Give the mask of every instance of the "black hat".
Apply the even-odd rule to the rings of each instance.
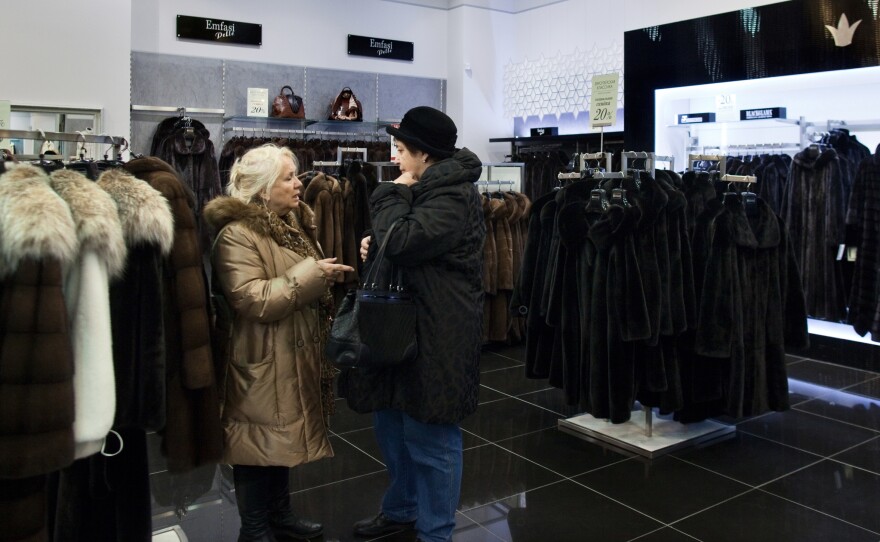
[[[409,110],[405,115],[397,128],[390,126],[386,127],[386,131],[393,136],[434,157],[441,158],[451,157],[456,151],[457,129],[452,119],[439,110],[425,106],[419,106]]]

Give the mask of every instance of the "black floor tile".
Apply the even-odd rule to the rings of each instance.
[[[508,397],[508,396],[498,392],[485,387],[486,386],[480,386],[479,393],[479,404],[481,404],[494,401]]]
[[[830,460],[825,460],[765,486],[761,489],[767,492],[801,504],[863,528],[880,533],[880,514],[878,508],[880,501],[880,475]]]
[[[815,511],[758,490],[755,490],[674,524],[674,528],[707,542],[877,542],[878,535]]]
[[[330,441],[333,447],[335,456],[300,465],[291,469],[290,474],[292,492],[300,491],[345,480],[351,478],[384,470],[384,466],[378,461],[367,454],[359,450],[338,436],[331,436]]]
[[[876,374],[862,370],[836,365],[830,363],[811,360],[805,360],[799,363],[788,365],[787,370],[789,378],[818,385],[826,388],[839,389],[863,382],[876,377]]]
[[[880,475],[880,436],[866,443],[833,456],[835,460],[855,466]],[[877,499],[880,500],[880,495]]]
[[[864,383],[850,387],[845,391],[852,393],[875,399],[880,399],[880,376]]]
[[[543,407],[556,413],[565,418],[574,416],[582,413],[581,408],[576,405],[568,405],[563,391],[556,388],[552,388],[545,390],[521,395],[517,396],[517,399]]]
[[[798,410],[812,413],[865,428],[880,431],[880,399],[869,398],[844,391],[835,391],[821,398],[814,399],[798,404],[794,408]]]
[[[489,505],[466,511],[464,513],[503,539],[516,542],[523,541],[563,541],[600,540],[604,542],[625,541],[662,527],[662,525],[628,508],[569,481],[564,481],[523,493]]]
[[[508,398],[502,400],[480,405],[476,412],[462,422],[461,427],[482,438],[492,442],[556,426],[560,416],[545,409],[513,398]]]
[[[652,532],[646,535],[641,536],[632,540],[632,542],[698,542],[700,540],[681,532],[671,527],[667,527]]]
[[[480,380],[481,385],[506,394],[514,396],[551,388],[546,380],[532,380],[524,377],[524,367],[511,367],[513,368],[503,369],[481,374]]]
[[[562,477],[495,445],[488,445],[464,451],[463,477],[460,502],[460,510],[464,511],[561,480]]]
[[[491,354],[503,357],[508,358],[521,364],[525,362],[525,349],[524,345],[506,345],[497,343],[493,343],[485,346],[483,349],[483,354]]]
[[[738,431],[758,436],[803,450],[825,456],[835,453],[866,441],[875,436],[875,432],[846,424],[797,410],[792,410],[780,413],[773,413],[741,423],[737,426]]]
[[[648,463],[632,459],[614,464],[574,478],[573,480],[640,511],[662,522],[672,522],[748,490],[748,486],[672,457],[663,457]]]
[[[521,367],[524,365],[519,360],[506,356],[500,355],[493,353],[485,353],[481,356],[480,365],[480,371],[483,373],[501,369],[505,369],[513,367]]]
[[[795,471],[807,465],[819,461],[821,457],[761,438],[738,432],[732,439],[711,443],[704,447],[690,448],[673,453],[674,456],[709,470],[732,478],[743,483],[755,486],[765,483]]]
[[[355,412],[349,408],[345,399],[338,399],[335,401],[336,409],[336,414],[330,417],[329,426],[331,432],[338,434],[342,434],[351,431],[359,430],[373,426],[373,413],[360,414]]]
[[[626,459],[623,455],[563,432],[555,428],[551,428],[511,439],[500,441],[498,445],[539,464],[553,471],[568,477],[575,476]]]

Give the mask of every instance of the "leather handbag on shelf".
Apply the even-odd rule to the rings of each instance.
[[[363,111],[361,103],[356,97],[350,87],[344,87],[331,103],[329,120],[363,121]]]
[[[399,270],[389,262],[384,261],[385,248],[395,228],[401,222],[396,222],[388,230],[364,282],[360,289],[350,290],[342,300],[331,328],[325,351],[328,360],[339,368],[379,368],[410,362],[419,354],[416,332],[417,313],[415,302],[410,292],[403,286]],[[380,269],[389,273],[381,273]]]
[[[290,86],[286,85],[281,88],[278,96],[274,97],[272,109],[272,117],[281,118],[288,118],[301,119],[305,118],[304,106],[302,97],[296,95]],[[285,89],[290,92],[285,94]]]

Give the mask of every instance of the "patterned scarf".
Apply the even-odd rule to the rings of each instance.
[[[283,217],[279,217],[276,213],[268,209],[262,200],[256,204],[265,210],[271,237],[280,245],[292,251],[303,258],[322,259],[313,240],[302,231],[296,212],[292,211]],[[327,288],[318,303],[318,309],[321,364],[321,396],[324,415],[335,415],[335,399],[333,389],[333,380],[341,372],[327,360],[323,353],[335,311],[334,299],[331,290]]]

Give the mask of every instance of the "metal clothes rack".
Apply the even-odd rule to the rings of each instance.
[[[880,120],[869,120],[854,122],[851,123],[844,120],[827,120],[827,129],[830,131],[835,128],[840,129],[846,129],[852,131],[880,131]]]
[[[601,442],[652,459],[680,449],[726,438],[735,433],[736,427],[732,425],[726,425],[710,420],[695,423],[683,424],[666,417],[654,417],[652,408],[643,406],[644,418],[633,417],[625,423],[613,424],[606,420],[596,418],[589,414],[583,414],[558,421],[558,429],[578,437]],[[648,161],[649,170],[654,177],[656,161],[668,161],[673,168],[673,158],[668,156],[658,156],[652,152],[631,152],[623,151],[621,158],[621,172],[596,172],[593,177],[608,178],[623,178],[628,168],[627,160],[644,159]],[[692,168],[694,161],[707,160],[720,162],[722,169],[726,163],[726,157],[719,155],[690,155],[688,167]],[[580,178],[581,172],[569,174],[559,174],[560,179],[573,175]]]
[[[693,164],[698,161],[713,161],[718,163],[720,180],[730,182],[734,182],[753,183],[757,182],[757,177],[753,175],[735,175],[726,173],[727,155],[714,155],[690,154],[688,157],[688,170],[693,170]]]
[[[606,172],[611,172],[612,168],[612,153],[608,152],[598,152],[594,153],[583,153],[579,154],[579,170],[583,172],[588,169],[587,162],[591,160],[604,160],[605,164],[604,168]]]
[[[121,153],[128,148],[128,143],[125,138],[120,136],[98,135],[88,134],[76,132],[72,133],[64,132],[47,132],[39,130],[18,130],[0,129],[0,139],[24,139],[38,141],[62,141],[93,144],[101,144],[110,145],[113,150],[113,159],[120,159]],[[64,157],[45,155],[45,159],[61,159]],[[23,156],[17,156],[19,159]]]
[[[182,116],[187,114],[210,115],[225,115],[225,109],[219,108],[195,108],[175,106],[133,105],[131,107],[131,111],[137,112],[158,113],[181,113]]]

